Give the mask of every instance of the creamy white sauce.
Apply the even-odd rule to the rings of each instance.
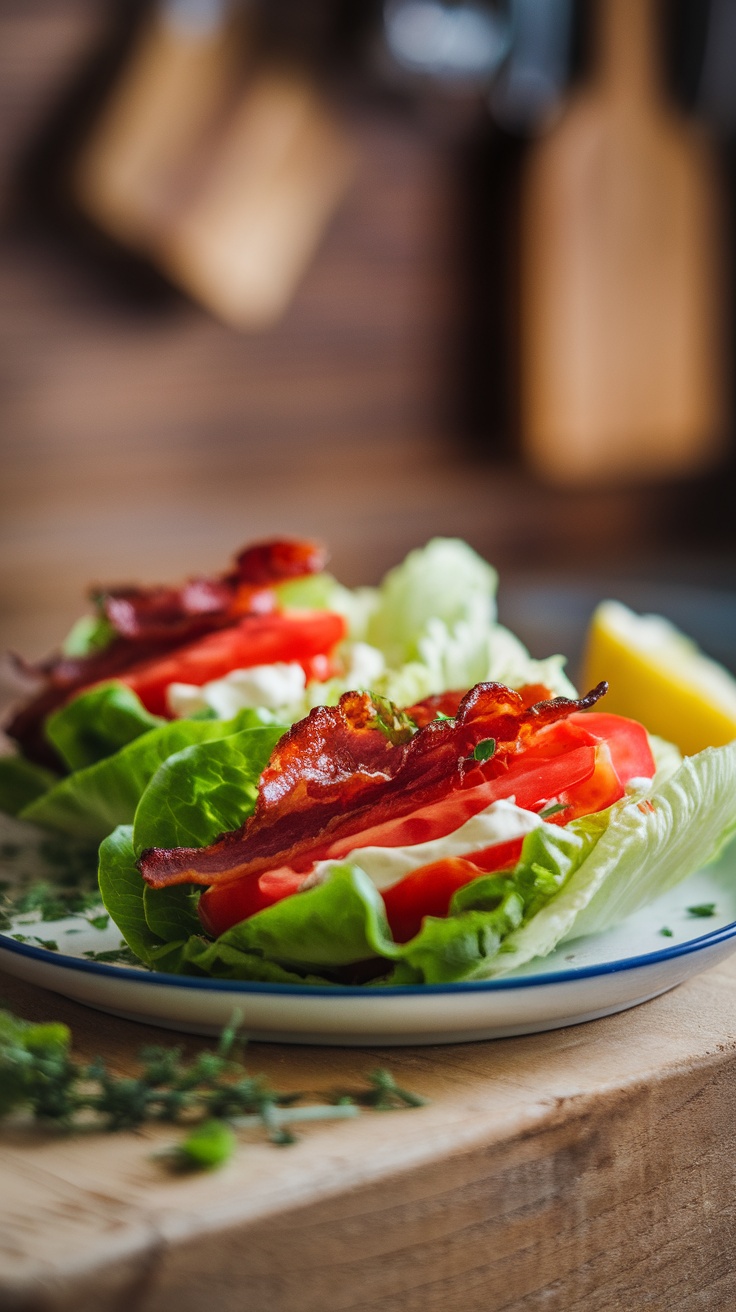
[[[244,709],[262,707],[275,710],[300,704],[304,696],[306,678],[302,667],[296,663],[277,662],[244,669],[234,670],[221,679],[212,681],[200,687],[181,683],[172,683],[167,690],[168,703],[173,714],[178,717],[189,716],[208,707],[220,718],[229,719]]]
[[[545,823],[537,815],[516,806],[512,799],[502,799],[491,804],[452,833],[431,841],[404,847],[387,848],[372,846],[354,849],[340,861],[323,861],[316,864],[304,887],[311,886],[324,880],[332,869],[347,862],[357,865],[369,876],[378,889],[385,889],[396,883],[411,871],[446,857],[461,856],[523,836]]]

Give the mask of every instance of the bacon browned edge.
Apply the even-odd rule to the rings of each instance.
[[[339,838],[349,836],[387,820],[400,817],[441,798],[458,787],[498,776],[541,727],[593,706],[608,689],[603,682],[578,701],[561,697],[526,706],[522,695],[498,683],[479,683],[463,697],[454,719],[436,720],[419,729],[408,742],[392,742],[379,726],[380,712],[367,693],[347,692],[336,707],[318,707],[281,737],[261,777],[255,811],[242,827],[223,836],[205,849],[148,849],[137,862],[145,882],[155,889],[185,883],[208,885],[221,884],[282,865],[305,870]],[[496,742],[492,760],[480,765],[472,756],[476,744],[492,737]]]
[[[42,681],[38,693],[14,714],[4,730],[18,742],[28,759],[57,767],[61,764],[42,733],[46,717],[82,689],[122,674],[139,662],[170,652],[209,633],[234,623],[248,614],[263,614],[275,609],[278,602],[271,585],[323,570],[327,560],[326,549],[314,541],[277,539],[252,544],[236,555],[234,569],[215,578],[194,578],[177,587],[151,586],[93,587],[90,592],[100,616],[106,618],[115,634],[104,650],[76,659],[57,653],[34,667],[18,662],[21,672]]]
[[[467,690],[449,690],[442,693],[432,695],[404,709],[403,714],[413,720],[417,727],[422,728],[436,719],[438,714],[445,717],[454,718],[463,699],[467,694]],[[517,690],[524,707],[530,707],[539,702],[551,699],[552,691],[544,684],[525,685]]]

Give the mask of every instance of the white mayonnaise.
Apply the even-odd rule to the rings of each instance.
[[[537,815],[516,806],[512,799],[503,799],[493,803],[453,832],[435,840],[404,847],[370,847],[356,848],[339,861],[319,861],[305,883],[306,887],[322,882],[334,867],[349,862],[359,866],[371,879],[378,889],[385,889],[396,883],[411,871],[446,857],[461,856],[523,836],[545,823]]]

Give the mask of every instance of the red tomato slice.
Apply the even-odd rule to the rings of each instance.
[[[455,791],[440,801],[419,809],[408,816],[387,821],[354,835],[335,841],[325,853],[326,859],[339,859],[357,847],[374,846],[391,847],[412,845],[436,839],[454,831],[493,802],[513,795],[521,808],[533,809],[592,776],[596,766],[596,749],[593,745],[581,747],[545,762],[535,762],[529,769],[525,754],[502,775],[473,787]]]
[[[418,933],[425,916],[445,917],[448,913],[451,900],[455,891],[484,873],[512,869],[518,861],[524,839],[517,838],[462,857],[448,857],[426,865],[408,874],[395,884],[381,892],[393,938],[398,942],[405,942]]]
[[[577,729],[581,728],[608,744],[613,765],[623,785],[633,778],[652,778],[657,771],[646,729],[638,722],[610,713],[594,712],[577,712],[570,716],[567,722]]]
[[[296,873],[287,866],[265,872],[257,879],[242,879],[220,886],[213,886],[201,895],[198,905],[198,913],[206,932],[216,937],[228,929],[278,901],[298,891],[305,879],[305,873]]]
[[[245,617],[235,626],[212,633],[166,656],[143,662],[120,677],[140,698],[150,712],[167,716],[166,690],[172,682],[183,682],[198,686],[228,674],[231,670],[278,662],[299,662],[311,676],[315,658],[327,656],[346,634],[345,618],[332,612],[294,611],[282,614],[252,615]]]

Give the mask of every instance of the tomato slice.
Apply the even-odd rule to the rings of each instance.
[[[652,753],[648,734],[644,726],[636,721],[611,713],[591,711],[573,713],[566,722],[576,729],[583,729],[608,745],[613,766],[622,783],[626,784],[631,778],[652,778],[656,772],[656,765]]]
[[[452,832],[495,801],[514,796],[518,806],[524,809],[534,809],[592,776],[596,765],[596,747],[589,744],[547,761],[533,762],[530,769],[524,754],[502,775],[469,788],[454,791],[440,801],[421,808],[407,816],[387,821],[359,833],[338,840],[329,847],[325,859],[339,859],[354,849],[367,846],[402,847],[433,840]]]
[[[228,929],[278,901],[297,892],[305,880],[305,874],[295,872],[286,866],[262,873],[259,878],[245,878],[220,886],[213,886],[201,895],[198,905],[198,914],[206,932],[216,937]]]
[[[150,712],[167,716],[166,689],[175,681],[198,686],[224,676],[233,670],[278,662],[298,662],[311,678],[315,668],[324,669],[318,658],[325,659],[346,633],[345,619],[339,614],[318,611],[294,611],[281,614],[249,615],[233,626],[207,635],[166,656],[143,662],[120,677],[139,697]]]
[[[451,900],[456,890],[486,872],[513,869],[519,858],[523,842],[521,837],[463,857],[448,857],[426,865],[405,875],[402,879],[382,892],[388,920],[394,939],[398,942],[406,942],[419,932],[424,916],[446,917],[448,913]]]

